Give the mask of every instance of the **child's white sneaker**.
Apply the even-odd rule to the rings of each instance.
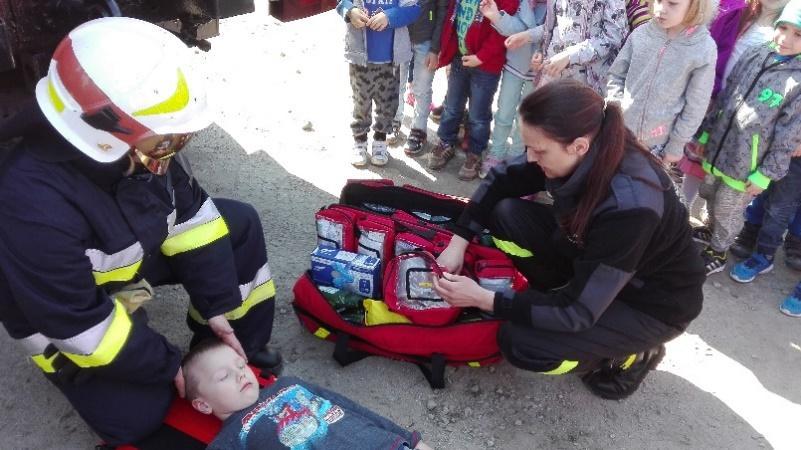
[[[368,145],[366,141],[363,142],[357,141],[353,143],[352,152],[350,163],[356,167],[362,167],[366,166],[368,162],[367,145]]]
[[[374,165],[379,166],[383,166],[387,164],[389,160],[389,153],[387,147],[387,142],[379,140],[374,140],[372,144],[372,149],[370,158],[370,162]]]

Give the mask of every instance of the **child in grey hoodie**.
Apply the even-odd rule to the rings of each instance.
[[[627,126],[647,148],[667,163],[676,163],[682,158],[684,146],[690,141],[704,118],[713,89],[717,54],[716,45],[705,25],[714,17],[717,5],[716,0],[688,0],[666,1],[656,0],[653,4],[654,19],[634,30],[608,72],[608,100],[620,102]]]

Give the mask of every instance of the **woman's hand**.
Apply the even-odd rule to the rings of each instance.
[[[460,273],[463,265],[465,251],[468,245],[468,241],[458,235],[454,235],[446,248],[437,259],[438,265],[448,272],[453,273]]]
[[[455,275],[445,272],[441,278],[434,278],[434,288],[441,297],[450,305],[456,307],[476,307],[488,312],[492,312],[494,308],[494,299],[495,293],[479,286],[477,282],[466,276]]]

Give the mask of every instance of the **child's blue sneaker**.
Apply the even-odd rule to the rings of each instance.
[[[801,317],[801,282],[795,288],[793,293],[784,300],[780,306],[780,311],[785,314],[792,317]]]
[[[741,283],[748,283],[753,281],[757,275],[766,273],[773,269],[773,261],[762,254],[755,251],[749,258],[735,265],[730,272],[730,277],[734,280]]]

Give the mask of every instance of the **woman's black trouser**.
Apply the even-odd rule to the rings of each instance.
[[[612,359],[625,361],[633,355],[655,347],[678,336],[683,330],[663,323],[651,316],[630,307],[621,301],[614,301],[591,328],[578,332],[558,332],[537,328],[537,323],[531,327],[518,325],[508,322],[501,327],[498,338],[502,353],[509,362],[519,368],[550,374],[556,374],[592,370],[606,360]],[[497,246],[509,255],[518,269],[527,277],[531,286],[539,290],[556,289],[568,282],[572,274],[572,262],[567,250],[560,250],[565,243],[559,243],[554,239],[558,226],[551,207],[520,199],[505,199],[498,204],[493,212],[490,229]],[[543,296],[540,304],[554,304],[550,297]]]

